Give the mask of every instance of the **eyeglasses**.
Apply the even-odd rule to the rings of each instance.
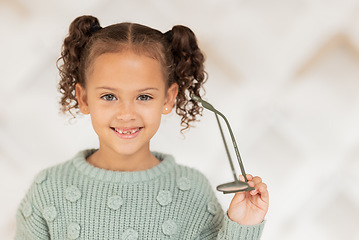
[[[215,113],[216,118],[221,134],[222,138],[229,161],[234,178],[233,182],[222,184],[217,186],[217,190],[225,193],[223,194],[255,190],[254,188],[249,186],[248,182],[244,168],[238,148],[232,131],[229,123],[226,117],[209,103],[197,96],[192,94],[191,97],[194,101],[201,103],[203,107]],[[239,181],[234,168],[233,162],[231,158],[225,138],[223,132],[218,116],[219,114],[224,120],[228,128],[231,138],[235,151],[236,155],[241,171],[241,172],[244,177],[245,181]]]

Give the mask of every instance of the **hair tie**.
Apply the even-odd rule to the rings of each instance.
[[[90,34],[92,35],[98,31],[102,29],[102,27],[98,24],[100,23],[96,22],[95,23],[91,25],[90,30]]]
[[[168,31],[163,34],[164,36],[168,41],[169,42],[173,41],[172,40],[173,34],[172,30],[170,30]]]

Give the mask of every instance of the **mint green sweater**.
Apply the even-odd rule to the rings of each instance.
[[[252,240],[260,238],[264,223],[253,226],[244,226],[230,220],[219,204],[207,179],[195,169],[176,164],[172,156],[156,152],[152,152],[161,162],[153,168],[144,171],[132,172],[123,172],[106,170],[94,167],[87,162],[86,158],[96,150],[92,149],[79,152],[73,159],[42,171],[38,174],[19,207],[17,214],[17,229],[15,239],[92,239],[96,240],[123,239],[129,240],[140,239],[235,239]]]

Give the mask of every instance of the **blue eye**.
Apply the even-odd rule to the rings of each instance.
[[[101,97],[101,98],[106,101],[112,101],[117,100],[115,96],[112,94],[108,94]]]
[[[147,101],[153,98],[147,95],[140,95],[137,99],[141,101]]]

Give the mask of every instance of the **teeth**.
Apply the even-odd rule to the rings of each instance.
[[[137,133],[135,132],[139,131],[139,128],[136,129],[124,131],[118,130],[120,129],[115,129],[115,131],[121,134],[128,134],[126,135]]]

